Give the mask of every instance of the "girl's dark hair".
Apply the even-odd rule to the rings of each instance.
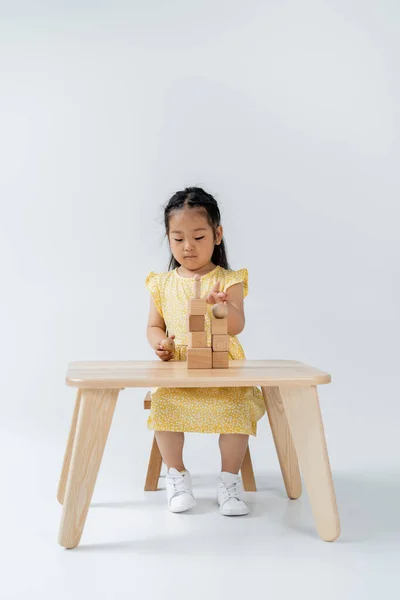
[[[219,208],[217,202],[213,196],[199,187],[189,187],[176,192],[167,203],[164,209],[164,223],[167,237],[169,240],[169,218],[172,211],[180,210],[186,208],[201,208],[205,209],[208,222],[214,232],[214,238],[216,229],[220,224],[221,218]],[[227,270],[231,270],[228,262],[224,240],[222,239],[220,245],[215,245],[211,260],[215,264]],[[181,265],[171,253],[168,270],[172,270]]]

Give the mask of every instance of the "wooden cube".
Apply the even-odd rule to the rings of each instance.
[[[206,315],[207,313],[207,303],[205,299],[198,298],[190,298],[188,304],[188,311],[189,315]]]
[[[212,357],[213,352],[211,348],[187,348],[187,363],[188,369],[211,369],[213,364]]]
[[[229,351],[229,335],[214,335],[213,333],[212,338],[212,350],[218,352]]]
[[[212,367],[215,368],[228,368],[229,366],[229,352],[221,351],[213,351],[212,356]]]
[[[206,348],[207,346],[207,333],[204,331],[200,332],[189,332],[188,335],[188,347],[191,348]]]
[[[203,332],[205,329],[205,315],[188,315],[188,331],[191,332]]]
[[[212,317],[211,320],[211,333],[214,334],[228,334],[228,322],[227,318],[219,319]]]

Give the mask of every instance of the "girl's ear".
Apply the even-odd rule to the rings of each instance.
[[[216,228],[216,243],[219,244],[221,243],[223,235],[223,228],[221,225]]]

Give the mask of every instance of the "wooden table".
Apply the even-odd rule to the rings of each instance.
[[[66,384],[78,388],[78,392],[64,459],[57,497],[63,506],[59,538],[59,543],[66,548],[73,548],[78,545],[82,534],[119,392],[127,387],[230,387],[257,386],[261,387],[286,490],[289,497],[296,500],[301,494],[302,488],[299,464],[304,479],[319,535],[326,541],[333,541],[340,535],[340,525],[316,386],[330,382],[330,375],[304,363],[287,360],[232,360],[228,369],[188,369],[185,361],[154,361],[107,362],[103,361],[69,363]]]

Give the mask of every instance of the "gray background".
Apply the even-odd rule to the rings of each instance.
[[[298,359],[332,373],[332,383],[319,389],[333,473],[344,491],[353,483],[351,519],[361,514],[356,530],[373,539],[399,537],[398,511],[388,506],[377,491],[385,489],[398,496],[399,454],[398,434],[399,246],[399,7],[397,1],[277,2],[85,2],[0,2],[0,246],[2,291],[0,315],[2,382],[0,431],[7,485],[3,497],[9,537],[7,564],[20,565],[22,539],[47,540],[52,553],[60,515],[54,497],[74,400],[74,390],[64,385],[67,363],[72,360],[136,360],[156,358],[145,337],[150,296],[143,283],[148,272],[167,270],[168,250],[162,225],[162,205],[176,190],[199,184],[215,195],[220,205],[230,263],[234,269],[249,268],[249,294],[245,302],[247,325],[239,337],[248,358]],[[142,402],[146,390],[126,390],[120,396],[95,494],[127,498],[143,485],[151,439]],[[212,479],[219,471],[217,437],[190,434],[185,459],[192,472]],[[256,475],[277,472],[277,462],[266,417],[251,444]],[[368,497],[372,500],[363,512],[358,505]]]

